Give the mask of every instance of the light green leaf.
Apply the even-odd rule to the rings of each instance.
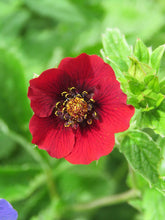
[[[165,79],[163,79],[160,83],[160,89],[161,93],[165,95]]]
[[[61,21],[69,23],[84,22],[84,20],[83,16],[77,7],[67,0],[58,1],[48,0],[34,0],[36,1],[30,0],[24,0],[25,4],[33,10],[43,16],[48,17]]]
[[[136,56],[140,62],[148,64],[149,62],[149,53],[148,49],[143,42],[139,39],[137,39],[135,47],[134,54]]]
[[[161,157],[160,150],[154,141],[145,133],[138,131],[134,131],[127,133],[127,134],[124,138],[121,144],[120,151],[123,153],[133,169],[143,176],[150,184],[150,185],[159,189],[161,188],[161,182],[159,178],[158,167]]]
[[[143,84],[141,83],[135,78],[129,75],[126,75],[126,77],[128,81],[129,86],[131,93],[136,94],[137,95],[142,93],[142,92],[145,88]]]
[[[160,46],[153,51],[151,57],[151,62],[152,68],[156,70],[157,73],[158,71],[160,66],[160,62],[164,53],[165,49],[165,45],[162,45]]]
[[[149,108],[153,109],[159,107],[159,105],[163,102],[164,98],[164,96],[160,93],[156,94],[158,93],[155,93],[148,89],[146,89],[142,94],[138,96],[139,101],[140,105],[143,109],[142,111],[148,111],[148,107]]]
[[[107,57],[118,65],[121,71],[127,71],[130,64],[130,62],[128,58],[131,54],[131,50],[129,46],[126,41],[125,37],[122,35],[118,29],[107,29],[106,33],[104,34],[103,35],[103,49],[106,57]]]
[[[144,78],[147,76],[145,75],[152,74],[154,73],[154,71],[150,66],[146,64],[141,62],[134,57],[129,57],[130,61],[131,59],[131,64],[128,71],[130,75],[134,77],[140,82],[144,82]]]
[[[140,127],[144,127],[142,128],[148,127],[152,129],[154,129],[155,132],[161,135],[165,135],[165,99],[164,99],[157,109],[153,109],[151,111],[145,112],[145,111],[141,113],[139,118],[137,118],[138,120],[138,124],[136,124]]]
[[[137,36],[142,39],[146,40],[151,39],[159,32],[160,33],[161,28],[164,23],[164,18],[163,11],[161,14],[160,2],[139,0],[130,1],[130,0],[106,0],[102,1],[98,1],[102,3],[106,12],[106,15],[104,19],[104,27],[118,27],[121,31],[127,35],[130,41],[134,42],[134,40]],[[163,34],[163,29],[162,32]]]
[[[158,120],[153,120],[153,122],[152,122],[154,130],[158,133],[162,135],[165,135],[165,97],[163,101],[157,110],[158,116],[160,116],[156,119]]]
[[[159,81],[157,76],[153,75],[147,75],[144,79],[144,81],[148,88],[153,90],[154,92],[158,93],[160,90]]]
[[[27,90],[25,85],[24,72],[24,71],[18,59],[13,55],[2,49],[0,49],[0,73],[1,71],[0,78],[0,92],[1,90],[0,99],[0,103],[4,103],[0,105],[0,118],[4,120],[5,122],[11,129],[24,134],[28,129],[28,125],[29,119],[31,115],[30,105],[29,105],[27,97]]]
[[[144,219],[149,220],[163,220],[165,216],[165,196],[164,196],[160,193],[157,191],[153,189],[146,189],[144,195],[142,202],[142,206],[144,213]]]
[[[30,18],[30,14],[28,10],[19,10],[21,9],[17,10],[13,13],[6,17],[5,19],[1,20],[0,24],[1,36],[0,40],[2,41],[6,41],[6,37],[8,39],[17,37],[21,30],[26,24],[27,23],[29,18]]]

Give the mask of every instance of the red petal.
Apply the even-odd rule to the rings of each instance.
[[[129,105],[126,104],[127,100],[127,96],[124,94],[120,88],[120,83],[115,80],[113,84],[112,83],[108,83],[108,79],[105,84],[104,89],[102,86],[98,93],[95,94],[94,98],[99,105],[98,110],[99,114],[102,118],[106,119],[106,122],[110,124],[111,128],[111,130],[115,132],[113,133],[121,132],[129,128],[130,122],[131,117],[133,116],[135,112],[135,108],[133,106]]]
[[[98,56],[96,55],[88,55],[84,53],[75,58],[71,58],[69,57],[62,60],[58,68],[64,71],[69,74],[72,79],[72,80],[76,82],[76,84],[84,85],[86,82],[87,86],[85,87],[92,87],[97,85],[100,80],[108,77],[109,78],[112,80],[116,79],[115,78],[115,75],[113,69]]]
[[[50,155],[51,156],[57,158],[61,158],[69,154],[71,151],[74,145],[75,140],[75,136],[71,128],[65,128],[63,124],[57,117],[53,116],[52,116],[45,118],[39,118],[38,116],[34,115],[32,116],[30,123],[29,128],[32,135],[33,136],[32,143],[36,144],[41,149],[43,149],[47,151]]]
[[[31,101],[31,107],[36,115],[40,117],[46,117],[50,116],[57,101],[58,97],[59,94],[67,89],[70,82],[70,77],[65,73],[60,70],[56,69],[49,69],[45,71],[37,78],[30,80],[30,86],[28,92],[28,96]]]
[[[91,126],[83,131],[78,130],[76,134],[76,142],[74,147],[72,151],[69,155],[64,158],[73,164],[88,164],[95,160],[97,160],[102,156],[109,154],[112,150],[115,143],[114,134],[110,132],[110,130],[106,123],[102,122],[103,123],[97,122],[97,125]]]

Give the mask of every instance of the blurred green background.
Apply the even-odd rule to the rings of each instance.
[[[74,166],[63,160],[57,160],[49,157],[46,152],[41,151],[31,145],[31,136],[28,129],[28,124],[32,114],[27,97],[28,80],[33,77],[33,73],[39,74],[44,70],[58,65],[61,59],[67,56],[76,56],[83,52],[100,55],[100,50],[102,46],[101,34],[105,32],[106,28],[119,28],[130,44],[134,44],[137,38],[141,38],[148,47],[152,45],[153,49],[160,45],[165,43],[165,0],[0,0],[0,197],[4,198],[11,202],[18,211],[19,215],[19,220],[52,220],[56,219],[93,220],[111,219],[112,220],[126,220],[141,219],[138,211],[127,204],[121,204],[117,205],[84,212],[74,211],[68,208],[70,204],[87,201],[104,196],[122,192],[128,189],[126,182],[128,169],[126,161],[120,153],[115,149],[111,155],[103,158],[96,164],[94,161],[91,165],[85,166]],[[52,184],[56,184],[56,190],[58,194],[58,198],[51,198],[51,194]],[[161,68],[162,78],[165,67],[164,59]]]

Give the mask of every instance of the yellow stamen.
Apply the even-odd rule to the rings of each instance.
[[[65,91],[61,93],[61,96],[64,96],[65,94],[69,94]]]
[[[87,122],[90,126],[92,123],[92,119],[88,119]]]

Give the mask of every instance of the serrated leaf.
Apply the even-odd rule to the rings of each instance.
[[[157,133],[161,135],[165,135],[165,112],[157,109],[152,109],[148,111],[147,112],[147,108],[146,111],[142,112],[138,118],[137,119],[137,126],[138,126],[142,128],[144,128],[148,127],[152,129]]]
[[[104,34],[103,35],[103,48],[104,52],[107,57],[118,65],[121,71],[127,71],[129,66],[130,62],[128,58],[131,54],[131,50],[129,46],[126,41],[125,37],[122,35],[118,29],[107,29],[106,33]]]
[[[160,106],[160,105],[163,101],[164,99],[164,95],[160,93],[151,92],[153,91],[149,89],[146,89],[146,90],[142,92],[143,93],[138,96],[138,98],[140,106],[144,109],[141,111],[148,111],[148,108],[154,109]]]
[[[165,45],[161,45],[163,46],[160,46],[153,51],[151,55],[151,62],[152,68],[156,70],[156,72],[158,72],[160,65],[161,60],[165,50]]]
[[[161,135],[165,135],[165,99],[163,99],[163,100],[159,106],[158,108],[154,109],[149,112],[142,112],[141,116],[139,120],[140,120],[140,122],[139,126],[146,127],[148,127],[154,129],[155,132]]]
[[[159,178],[158,167],[161,157],[160,150],[153,140],[146,134],[142,132],[138,131],[132,131],[127,134],[124,138],[121,144],[120,151],[123,153],[133,169],[143,176],[150,184],[150,185],[159,189],[161,189],[161,182]]]
[[[156,119],[158,120],[153,120],[152,122],[154,130],[160,134],[163,135],[165,135],[165,98],[157,110],[158,116],[160,116]]]
[[[153,75],[147,75],[144,79],[144,81],[148,88],[153,90],[154,92],[158,93],[160,90],[159,81],[157,76]]]
[[[141,94],[141,93],[145,88],[143,84],[139,82],[136,78],[129,76],[131,75],[126,75],[126,77],[128,81],[129,87],[131,92],[136,95]]]
[[[118,65],[112,60],[107,56],[106,56],[104,51],[103,50],[102,48],[101,51],[100,51],[103,58],[105,62],[109,64],[113,69],[117,78],[122,80],[123,81],[127,80],[125,78],[125,76],[121,71]]]
[[[149,53],[148,49],[143,42],[139,39],[137,39],[134,51],[134,55],[137,57],[140,62],[148,64],[149,62]]]
[[[1,90],[0,99],[0,103],[4,103],[0,105],[0,116],[11,129],[24,134],[28,129],[28,125],[29,119],[31,115],[31,112],[27,97],[27,91],[24,76],[24,71],[18,59],[13,55],[2,49],[0,49],[0,72],[1,70],[0,79],[0,92]]]

